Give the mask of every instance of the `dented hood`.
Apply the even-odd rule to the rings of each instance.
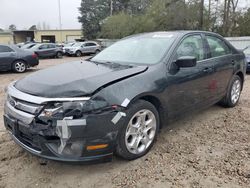
[[[147,66],[137,66],[133,67],[121,66],[116,67],[108,65],[98,64],[92,62],[86,61],[81,62],[76,62],[66,63],[43,70],[39,71],[28,76],[20,80],[15,83],[15,87],[19,90],[26,93],[37,96],[46,97],[67,97],[86,96],[90,95],[99,89],[108,85],[116,82],[121,80],[143,72],[147,69]]]

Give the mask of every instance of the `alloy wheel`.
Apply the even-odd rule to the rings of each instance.
[[[144,152],[151,144],[153,141],[156,134],[157,123],[156,120],[154,113],[149,110],[145,109],[138,111],[130,120],[126,130],[125,141],[126,146],[129,152],[133,153],[134,154],[140,154]]]
[[[79,51],[77,51],[76,54],[77,57],[80,57],[81,56],[81,52]]]
[[[16,71],[21,73],[25,71],[26,70],[26,66],[25,63],[20,61],[21,62],[16,62],[14,66]]]
[[[241,84],[240,80],[236,79],[238,80],[235,80],[232,86],[231,93],[231,102],[234,104],[236,104],[240,97],[241,88]]]

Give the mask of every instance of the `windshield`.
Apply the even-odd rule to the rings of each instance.
[[[27,49],[31,48],[37,44],[33,43],[35,44],[32,44],[28,43],[30,44],[26,44],[21,47],[23,49]]]
[[[116,62],[122,64],[155,64],[159,62],[163,57],[173,42],[176,37],[174,34],[165,33],[163,34],[144,35],[121,40],[112,45],[101,52],[91,59],[92,61],[101,62]]]
[[[76,43],[71,46],[73,47],[79,47],[83,44],[81,43]]]
[[[42,44],[35,44],[35,45],[30,48],[30,49],[34,49],[41,45]]]
[[[76,43],[67,43],[69,44],[65,44],[64,47],[69,47],[74,45]]]

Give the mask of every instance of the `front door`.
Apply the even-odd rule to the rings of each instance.
[[[174,69],[170,68],[170,70],[167,76],[168,78],[169,86],[167,90],[166,96],[168,96],[168,100],[167,102],[169,110],[170,116],[175,115],[192,110],[193,109],[201,107],[202,105],[209,104],[213,100],[216,95],[213,87],[214,73],[214,63],[211,61],[207,61],[207,50],[202,35],[196,34],[187,36],[181,41],[177,48],[171,61],[172,63],[171,67],[175,67]],[[176,69],[174,62],[179,58],[186,56],[192,56],[196,58],[197,62],[196,66],[192,67]]]
[[[0,70],[6,70],[10,69],[12,64],[14,61],[16,56],[16,52],[9,47],[4,45],[0,45]]]

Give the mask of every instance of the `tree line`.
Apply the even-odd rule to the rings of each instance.
[[[81,15],[77,18],[81,24],[84,36],[89,39],[98,38],[113,38],[111,39],[121,38],[133,34],[144,32],[174,30],[204,30],[216,32],[221,34],[224,36],[250,36],[250,4],[249,0],[209,0],[205,2],[202,0],[94,0],[82,0],[79,9]],[[246,6],[238,6],[242,3]]]

